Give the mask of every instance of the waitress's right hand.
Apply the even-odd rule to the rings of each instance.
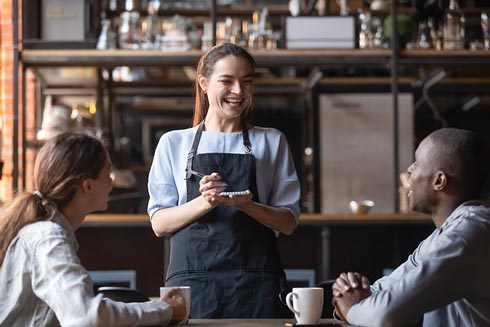
[[[172,308],[173,314],[169,325],[174,325],[180,322],[185,319],[187,315],[185,299],[180,295],[180,290],[177,288],[171,290],[161,297],[160,300],[167,302]]]
[[[200,180],[199,185],[200,185],[199,190],[204,199],[214,207],[218,205],[220,201],[220,197],[219,194],[225,190],[228,185],[225,182],[221,181],[221,176],[215,172],[210,175],[206,175]]]

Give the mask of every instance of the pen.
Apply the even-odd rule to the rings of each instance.
[[[186,169],[186,171],[188,175],[191,174],[199,177],[202,178],[207,175],[204,174],[196,171],[195,171],[191,169]]]

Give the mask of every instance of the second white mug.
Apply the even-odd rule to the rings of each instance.
[[[291,292],[286,295],[286,303],[288,307],[295,315],[296,320],[298,324],[318,324],[321,317],[323,306],[323,288],[317,287],[308,287],[304,288],[293,288]]]

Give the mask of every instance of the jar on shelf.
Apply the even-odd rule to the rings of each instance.
[[[417,34],[416,47],[419,49],[430,49],[434,48],[434,41],[432,37],[433,34],[430,27],[429,26],[428,22],[425,20],[419,21]]]
[[[483,36],[484,49],[485,48],[486,50],[490,50],[490,12],[482,12],[481,15],[481,24]]]
[[[464,49],[465,33],[465,17],[462,11],[460,10],[459,5],[457,0],[450,0],[449,9],[444,13],[443,28],[443,49],[448,50],[453,50]]]
[[[140,16],[139,12],[133,10],[134,6],[132,0],[126,0],[126,10],[120,14],[120,23],[118,33],[119,31],[119,47],[122,49],[141,49],[141,23]]]
[[[152,0],[148,2],[148,9],[147,7],[148,15],[142,20],[142,40],[141,47],[144,49],[153,49],[160,50],[160,42],[162,29],[161,26],[161,21],[158,15],[158,11],[160,7],[160,0]]]

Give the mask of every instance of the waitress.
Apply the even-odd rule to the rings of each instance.
[[[148,208],[153,230],[157,236],[171,235],[171,253],[165,286],[192,286],[191,318],[278,318],[282,305],[279,299],[280,292],[284,291],[285,277],[278,252],[276,238],[279,233],[290,234],[295,230],[299,216],[300,187],[286,137],[277,129],[252,126],[246,121],[252,106],[255,61],[247,51],[235,44],[223,44],[212,48],[199,60],[196,73],[196,96],[193,128],[168,132],[162,136],[157,147],[150,172],[148,185],[150,198]]]

